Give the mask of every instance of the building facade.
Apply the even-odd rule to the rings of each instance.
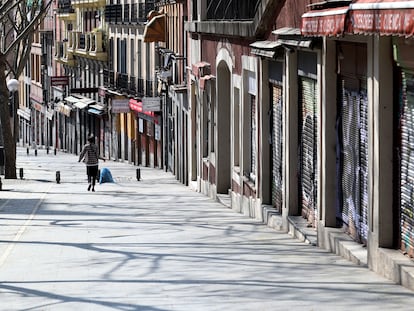
[[[299,220],[317,236],[317,245],[362,264],[402,285],[413,288],[414,269],[413,202],[412,111],[414,76],[414,25],[406,18],[414,16],[412,1],[372,0],[336,1],[266,0],[236,1],[124,1],[110,2],[77,0],[72,2],[59,1],[55,23],[55,65],[47,70],[54,78],[47,87],[42,80],[42,55],[47,54],[41,42],[48,42],[48,31],[44,31],[33,48],[32,65],[30,95],[32,106],[31,120],[33,141],[76,153],[90,132],[99,138],[101,153],[110,158],[144,166],[163,168],[173,173],[179,181],[215,199],[226,200],[233,209],[264,222],[275,221],[274,227],[291,232]],[[45,87],[51,89],[49,99],[44,92]],[[356,249],[363,255],[356,255],[350,248]]]

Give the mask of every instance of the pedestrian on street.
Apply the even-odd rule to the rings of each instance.
[[[86,165],[86,169],[88,181],[88,186],[87,190],[90,191],[92,187],[93,193],[95,190],[95,185],[98,173],[98,167],[99,159],[102,159],[105,163],[105,159],[99,155],[98,147],[95,143],[95,138],[92,134],[88,138],[88,143],[84,145],[81,152],[79,156],[79,162],[83,160]]]

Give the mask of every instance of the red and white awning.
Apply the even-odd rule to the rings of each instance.
[[[301,24],[301,34],[305,36],[338,36],[343,34],[345,30],[345,25],[347,14],[349,7],[348,6],[344,7],[332,8],[320,10],[312,10],[302,15]]]
[[[372,34],[376,33],[386,35],[414,36],[414,1],[407,0],[403,1],[391,0],[357,0],[349,6],[349,14],[352,32],[355,34]]]

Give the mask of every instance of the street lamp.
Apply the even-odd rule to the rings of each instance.
[[[12,131],[12,132],[15,137],[15,141],[17,141],[18,137],[17,138],[17,133],[16,118],[14,114],[15,112],[15,92],[17,92],[19,87],[19,81],[13,78],[7,81],[7,87],[10,93],[11,93],[10,112],[10,117],[13,118],[12,121],[13,126]]]

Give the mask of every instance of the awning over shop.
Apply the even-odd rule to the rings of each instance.
[[[267,41],[257,41],[249,45],[252,48],[251,53],[258,56],[269,58],[275,58],[278,49],[282,47],[281,43],[277,41],[271,41],[265,40]]]
[[[130,109],[138,113],[141,113],[150,116],[155,116],[154,112],[150,111],[144,111],[143,108],[143,104],[142,102],[135,99],[130,99],[129,101],[129,105]]]
[[[105,110],[105,107],[99,104],[95,104],[93,105],[89,105],[88,109],[88,113],[100,116],[104,114]]]
[[[301,34],[305,36],[339,36],[343,34],[345,30],[347,13],[349,9],[348,5],[342,7],[338,7],[322,9],[315,9],[308,12],[302,15],[301,26]]]
[[[73,104],[76,108],[81,109],[83,109],[88,106],[88,104],[84,102],[80,101],[76,102]]]
[[[144,38],[144,42],[165,42],[166,38],[165,22],[166,18],[165,14],[160,14],[152,17],[152,18],[147,24],[145,27],[143,36]]]
[[[70,116],[72,109],[69,105],[66,105],[61,102],[60,102],[57,107],[57,111],[62,114],[68,117],[70,117]]]
[[[30,121],[31,117],[31,112],[30,108],[26,108],[22,109],[19,108],[17,111],[17,114],[23,118],[28,121]]]
[[[79,101],[79,98],[73,96],[69,96],[63,99],[65,100],[65,101],[71,104],[73,104]]]
[[[385,35],[389,35],[414,36],[414,1],[410,0],[396,1],[398,0],[358,0],[351,4],[349,12],[352,30],[353,33],[358,34],[372,34],[377,33]]]
[[[75,96],[71,95],[63,99],[67,102],[71,104],[75,107],[79,109],[83,109],[87,107],[88,105],[96,103],[94,102],[96,101],[90,98],[79,95]]]
[[[100,116],[104,114],[104,111],[103,110],[99,110],[94,108],[88,108],[88,113]]]

